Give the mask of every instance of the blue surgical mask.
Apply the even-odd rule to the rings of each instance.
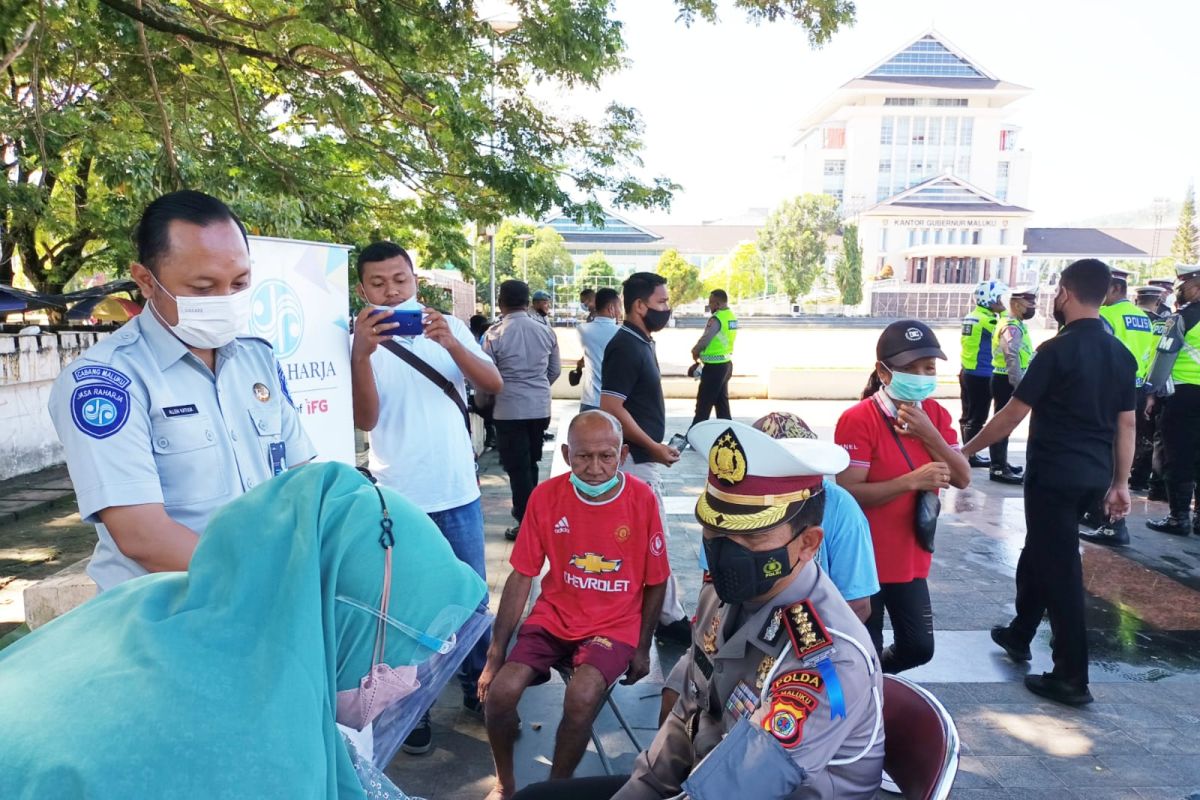
[[[893,377],[890,383],[886,388],[888,394],[895,400],[903,402],[920,402],[932,395],[936,388],[936,375],[923,375],[894,371],[886,367]]]
[[[617,486],[620,480],[619,474],[615,474],[612,478],[599,485],[590,484],[584,481],[572,472],[569,478],[572,485],[580,492],[589,497],[594,498],[604,494]]]

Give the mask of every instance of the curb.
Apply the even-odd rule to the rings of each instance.
[[[0,511],[0,525],[11,524],[24,517],[50,509],[61,504],[65,501],[74,501],[76,495],[72,492],[64,492],[61,496],[33,501],[15,510],[6,510]]]

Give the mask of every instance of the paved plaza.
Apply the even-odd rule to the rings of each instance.
[[[1163,505],[1136,498],[1130,526],[1133,545],[1118,552],[1083,543],[1094,705],[1076,711],[1029,695],[1020,682],[1025,672],[1050,669],[1047,626],[1033,645],[1033,665],[1014,665],[989,641],[988,628],[1012,616],[1013,575],[1025,529],[1020,489],[988,482],[984,470],[975,470],[972,488],[947,492],[930,582],[936,627],[936,656],[931,663],[905,674],[933,691],[954,716],[964,746],[953,798],[1085,798],[1089,800],[1200,798],[1200,539],[1171,537],[1145,530],[1143,519],[1164,513]],[[51,470],[9,491],[0,521],[0,615],[0,636],[20,618],[19,589],[86,554],[93,536],[71,511],[69,489],[61,470]],[[419,758],[399,753],[387,772],[408,793],[434,800],[479,800],[490,790],[492,765],[482,722],[461,710],[456,684],[447,689],[434,711],[435,750]],[[665,472],[671,530],[670,555],[690,612],[695,608],[700,532],[691,511],[706,474],[702,457],[686,451],[680,463]],[[523,728],[516,752],[519,784],[546,778],[564,687],[555,679],[528,691],[521,705]],[[490,589],[494,611],[505,579],[510,546],[501,533],[510,525],[508,485],[491,450],[481,458]],[[651,674],[636,686],[616,688],[615,698],[644,747],[653,737],[661,680],[682,653],[681,647],[655,647]],[[748,422],[773,409],[799,413],[822,438],[830,438],[838,415],[850,402],[737,400],[732,409]],[[636,751],[605,707],[595,727],[616,770],[628,771]],[[692,415],[690,401],[668,400],[668,433],[684,430]],[[563,431],[577,404],[556,400],[552,430]],[[590,747],[578,774],[601,774],[602,764]],[[1010,451],[1016,464],[1023,462],[1025,427],[1016,432]],[[564,469],[548,443],[542,473]],[[958,404],[946,401],[955,417]]]

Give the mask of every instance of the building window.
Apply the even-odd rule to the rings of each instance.
[[[1003,200],[1007,200],[1007,195],[1009,184],[1009,172],[1010,162],[998,162],[997,169],[996,194],[999,199]]]
[[[1008,228],[1001,228],[999,234],[999,243],[1006,246],[1008,237]]]
[[[880,144],[893,144],[893,138],[894,117],[887,116],[882,118],[881,125]]]
[[[886,97],[884,103],[885,106],[915,106],[919,103],[916,98],[907,97]]]
[[[845,136],[846,132],[845,128],[841,126],[835,127],[827,127],[823,129],[823,147],[826,149],[845,149]]]
[[[950,147],[956,147],[958,139],[958,120],[954,118],[946,118],[944,144]]]
[[[840,207],[843,201],[843,189],[834,189],[832,190],[828,190],[824,193],[834,198],[837,202]]]
[[[968,98],[934,98],[932,105],[940,107],[964,107],[968,106]]]
[[[943,125],[943,119],[939,117],[933,117],[928,120],[927,143],[931,146],[936,147],[940,145],[942,123]]]
[[[845,170],[846,160],[826,160],[824,163],[824,176],[840,176],[845,174]]]
[[[971,231],[972,238],[971,243],[976,245],[980,244],[981,238],[981,231],[977,229]]]
[[[969,177],[970,169],[970,155],[960,155],[957,160],[956,170],[956,174],[965,179]]]
[[[890,173],[892,168],[892,163],[890,159],[881,159],[879,163],[879,169],[878,167],[880,173]]]
[[[915,145],[923,145],[925,141],[926,119],[921,117],[917,117],[912,120],[912,133],[911,142]]]
[[[887,226],[880,229],[880,236],[879,247],[881,251],[886,252],[887,250],[888,230]]]
[[[1010,151],[1015,149],[1017,132],[1015,129],[1002,129],[1000,132],[1000,151]]]
[[[961,120],[960,139],[960,144],[965,145],[972,145],[973,129],[973,119],[968,117]]]
[[[898,117],[896,120],[896,141],[901,144],[907,145],[911,118],[909,117]]]

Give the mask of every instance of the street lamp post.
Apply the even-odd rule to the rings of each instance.
[[[495,153],[495,123],[496,105],[495,98],[496,66],[496,38],[506,34],[520,26],[520,19],[506,18],[500,14],[484,20],[494,33],[490,43],[491,51],[492,71],[490,85],[490,109],[493,116],[489,129],[489,153],[494,159]],[[495,234],[494,229],[490,238],[489,256],[490,310],[493,320],[496,316],[496,303]]]
[[[523,257],[522,280],[528,284],[527,263],[527,255],[529,247],[529,242],[535,237],[530,234],[521,234],[515,237],[523,243]]]

